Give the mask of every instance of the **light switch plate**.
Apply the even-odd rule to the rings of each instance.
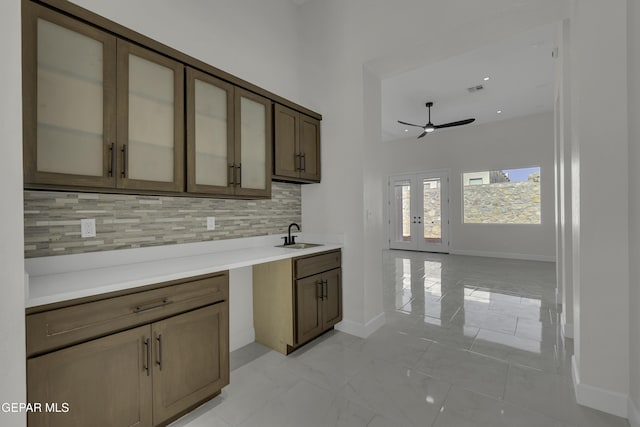
[[[215,217],[207,217],[207,230],[209,231],[211,230],[215,230]]]
[[[81,237],[83,238],[96,237],[96,230],[95,219],[81,219]]]

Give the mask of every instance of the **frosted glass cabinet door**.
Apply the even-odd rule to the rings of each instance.
[[[133,44],[118,39],[118,155],[121,160],[119,166],[118,187],[132,189],[174,191],[183,191],[184,175],[183,101],[183,65],[177,62]]]
[[[24,92],[24,170],[25,184],[75,185],[101,187],[111,187],[115,185],[114,157],[111,152],[115,149],[116,47],[115,37],[29,2],[24,4],[23,19],[24,66],[23,70]]]
[[[271,104],[270,100],[236,87],[235,92],[235,141],[235,154],[236,170],[238,177],[235,182],[237,186],[236,191],[237,195],[270,197],[271,191],[272,155]]]
[[[233,118],[234,114],[233,103],[233,85],[193,69],[187,67],[187,172],[188,176],[187,190],[191,192],[229,195],[234,193],[234,135]]]

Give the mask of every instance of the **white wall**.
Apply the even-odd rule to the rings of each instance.
[[[367,335],[380,317],[381,304],[372,296],[380,292],[380,254],[386,233],[381,220],[384,216],[384,185],[375,167],[382,164],[381,154],[375,150],[379,138],[370,133],[370,127],[380,121],[379,108],[370,104],[380,98],[370,93],[378,89],[382,78],[431,62],[454,56],[537,26],[560,20],[568,14],[566,1],[544,0],[533,2],[452,0],[445,2],[427,2],[423,0],[401,0],[390,2],[383,0],[325,0],[305,2],[298,10],[302,51],[301,102],[323,113],[322,136],[323,182],[319,185],[303,187],[303,221],[306,231],[316,233],[344,233],[344,323],[352,325],[350,332]],[[438,15],[438,19],[424,18]]]
[[[628,1],[627,26],[629,39],[628,52],[628,61],[629,131],[629,244],[630,270],[630,296],[629,300],[630,314],[630,402],[630,419],[632,427],[640,427],[640,329],[637,325],[640,325],[640,263],[636,262],[640,259],[640,196],[637,191],[640,186],[640,133],[640,81],[640,5],[637,1],[632,0]]]
[[[173,0],[115,0],[111,1],[97,0],[74,0],[73,2],[98,14],[223,70],[295,102],[299,97],[299,71],[298,53],[299,49],[295,16],[296,6],[289,0],[248,1],[228,0],[178,2]]]
[[[20,80],[21,65],[20,0],[6,0],[0,3],[0,51],[3,55],[2,77],[0,81],[0,137],[3,153],[0,157],[0,168],[2,172],[0,183],[0,192],[2,199],[0,206],[0,285],[0,342],[2,346],[0,353],[0,402],[26,402],[26,394],[24,315],[24,265],[22,180],[22,124],[21,113],[22,97]],[[6,414],[0,412],[0,425],[9,427],[26,425],[24,414]]]
[[[629,193],[629,140],[627,86],[627,0],[614,0],[604,3],[598,0],[579,0],[574,3],[571,18],[572,143],[577,149],[571,159],[575,170],[572,176],[572,190],[577,196],[573,207],[574,249],[578,246],[578,265],[574,265],[574,332],[575,338],[574,381],[576,385],[576,396],[579,403],[623,416],[627,416],[627,398],[629,390]]]
[[[551,261],[555,261],[554,142],[554,115],[550,112],[474,126],[462,127],[433,133],[418,141],[414,137],[384,144],[382,156],[385,160],[379,173],[385,177],[406,172],[417,172],[432,169],[450,169],[450,249],[452,253],[510,257]],[[541,225],[493,224],[462,224],[462,173],[468,171],[501,170],[532,166],[541,166]]]

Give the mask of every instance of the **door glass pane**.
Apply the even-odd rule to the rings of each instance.
[[[241,185],[243,188],[258,189],[266,189],[266,112],[264,104],[242,97],[241,98]]]
[[[411,182],[407,180],[408,181],[396,181],[394,184],[394,195],[393,208],[395,211],[395,215],[396,221],[393,225],[395,230],[394,235],[394,240],[400,242],[406,242],[411,241],[411,227],[412,223],[411,218]]]
[[[440,178],[423,179],[423,219],[424,231],[423,236],[426,243],[442,243],[442,238],[441,185]]]
[[[103,176],[103,46],[101,42],[39,18],[37,25],[37,165],[38,171],[95,176]]]
[[[228,147],[227,142],[227,92],[211,84],[195,79],[195,146],[196,184],[227,186]]]
[[[129,55],[129,127],[128,168],[129,178],[133,179],[166,182],[172,182],[174,178],[174,70],[134,55]]]

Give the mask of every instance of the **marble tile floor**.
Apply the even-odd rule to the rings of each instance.
[[[254,426],[267,427],[348,426],[391,427],[412,426],[451,427],[581,427],[630,426],[626,420],[576,404],[571,375],[572,340],[562,338],[559,327],[560,309],[556,303],[554,263],[548,263],[385,250],[383,254],[383,301],[387,323],[365,340],[336,331],[331,331],[287,357],[255,343],[231,353],[231,384],[216,398],[174,423],[174,427],[205,427]]]

